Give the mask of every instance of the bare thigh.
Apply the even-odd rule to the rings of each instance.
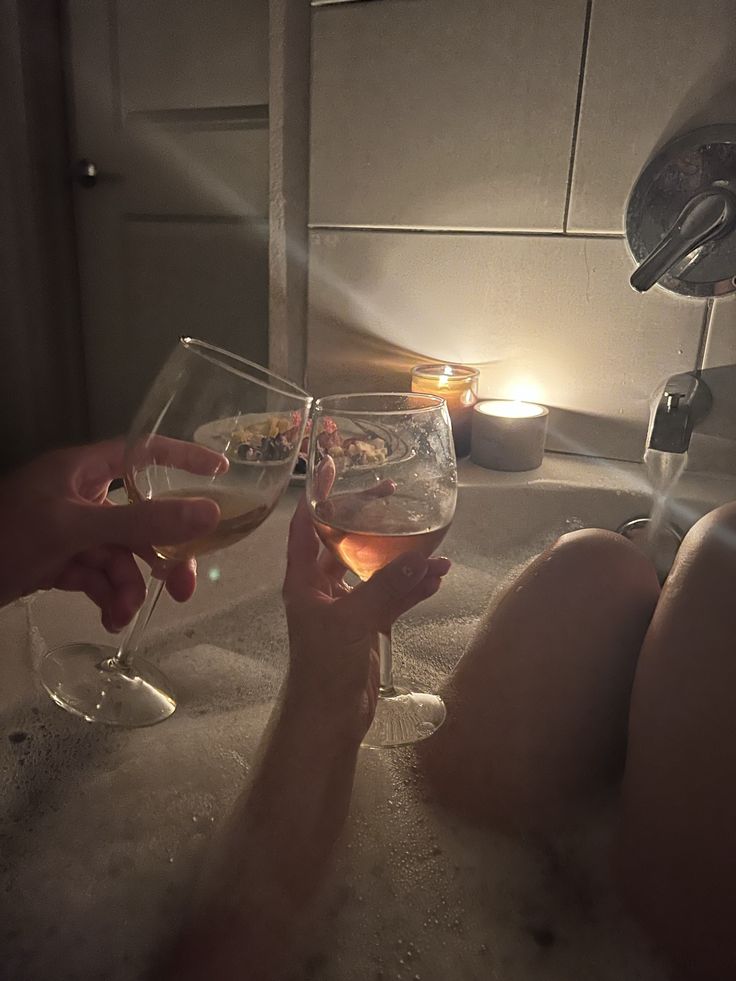
[[[736,979],[736,946],[733,935],[736,912],[736,506],[731,504],[708,515],[686,537],[645,639],[632,698],[628,755],[623,789],[621,829],[617,851],[618,872],[629,905],[684,975],[702,981]]]
[[[566,819],[580,799],[596,791],[621,772],[624,758],[629,701],[638,654],[660,591],[653,565],[625,539],[606,531],[586,530],[566,535],[533,562],[487,614],[443,693],[448,709],[448,720],[435,736],[419,747],[420,761],[438,799],[473,819],[518,832],[547,830]]]

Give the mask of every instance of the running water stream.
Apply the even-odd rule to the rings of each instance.
[[[652,506],[645,544],[645,548],[660,574],[660,578],[664,578],[671,565],[676,547],[667,517],[671,499],[687,463],[687,453],[669,453],[649,448],[645,451],[644,459],[652,489]]]

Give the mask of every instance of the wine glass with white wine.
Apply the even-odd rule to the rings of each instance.
[[[125,485],[130,503],[159,497],[210,498],[220,507],[220,521],[210,534],[182,544],[157,543],[153,549],[163,561],[177,562],[231,545],[251,533],[270,515],[289,482],[301,445],[312,400],[306,392],[262,367],[205,342],[182,337],[142,402],[128,436],[125,455]],[[134,656],[161,591],[163,579],[150,578],[145,603],[132,622],[119,648],[79,642],[51,650],[40,664],[42,686],[60,706],[90,721],[128,727],[147,726],[164,720],[175,711],[176,699],[166,677],[151,663]]]
[[[444,399],[430,395],[394,393],[375,393],[325,397],[315,403],[306,496],[320,541],[348,568],[363,581],[405,552],[418,551],[427,558],[442,541],[454,517],[457,489],[457,471],[450,419]],[[372,746],[394,746],[412,743],[430,736],[445,721],[445,707],[439,695],[413,690],[394,684],[391,633],[389,625],[379,636],[380,672],[379,697],[374,721],[363,743]]]

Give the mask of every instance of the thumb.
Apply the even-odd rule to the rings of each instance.
[[[347,596],[339,600],[349,628],[359,632],[384,630],[396,617],[402,608],[402,603],[425,577],[429,567],[428,560],[416,552],[409,552],[400,556],[388,565],[374,574],[371,579],[357,587]]]
[[[104,507],[91,505],[84,508],[81,516],[78,547],[85,548],[103,544],[120,544],[135,550],[155,544],[177,544],[197,538],[213,530],[219,522],[221,510],[213,500],[204,497],[181,499],[171,498],[139,502],[135,504]]]

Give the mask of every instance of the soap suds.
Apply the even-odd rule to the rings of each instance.
[[[156,661],[175,683],[181,706],[164,725],[130,732],[94,727],[64,713],[42,693],[33,693],[5,722],[6,738],[0,740],[0,777],[3,781],[0,916],[4,955],[0,977],[28,981],[104,978],[108,981],[131,981],[142,976],[154,949],[174,926],[198,860],[220,818],[241,788],[286,669],[287,638],[278,585],[270,581],[219,612],[181,620],[174,628],[150,632],[147,641]],[[361,753],[348,828],[338,850],[336,870],[321,895],[318,925],[303,953],[300,980],[347,981],[481,979],[569,981],[574,977],[611,981],[661,981],[665,978],[616,904],[604,862],[609,816],[601,814],[578,837],[537,850],[504,837],[468,828],[434,806],[414,768],[412,750]],[[456,562],[441,593],[396,626],[396,670],[435,691],[461,655],[486,604],[540,548],[587,517],[580,504],[555,494],[555,513],[543,512],[544,495],[532,494],[515,536],[504,507],[468,508],[442,547]],[[46,642],[32,622],[31,645],[38,659]],[[272,518],[286,526],[287,512]]]

